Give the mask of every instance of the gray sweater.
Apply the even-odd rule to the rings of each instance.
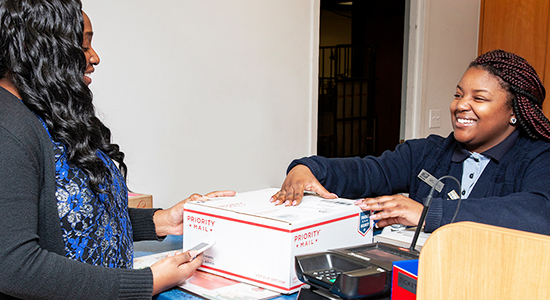
[[[39,120],[18,98],[0,87],[0,299],[150,299],[153,288],[153,276],[149,268],[139,270],[113,269],[85,264],[65,257],[64,243],[62,238],[55,194],[55,166],[52,142]],[[155,210],[129,209],[135,240],[157,239],[152,217]]]

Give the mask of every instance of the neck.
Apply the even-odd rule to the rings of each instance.
[[[22,99],[17,88],[16,88],[14,82],[9,79],[5,77],[4,78],[0,78],[0,87],[4,88],[5,89],[9,92],[11,93],[19,99]]]

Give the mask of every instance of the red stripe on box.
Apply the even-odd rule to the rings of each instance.
[[[232,218],[202,212],[186,209],[184,211],[188,212],[207,216],[236,222],[265,228],[280,231],[291,233],[292,231],[288,229],[285,229],[266,225],[250,222]]]
[[[318,223],[299,228],[293,229],[294,230],[280,228],[266,225],[247,221],[237,219],[223,216],[216,215],[208,213],[187,209],[183,210],[188,212],[217,218],[227,220],[259,227],[290,233],[292,233],[311,228],[336,222],[347,219],[353,218],[358,216],[358,212],[351,215],[345,216],[339,218],[333,219]]]
[[[247,280],[261,284],[273,287],[279,289],[287,291],[290,291],[297,288],[302,287],[303,283],[296,286],[290,288],[286,288],[262,281],[254,279],[244,276],[233,273],[218,269],[203,265],[202,264],[201,268],[212,270],[220,273],[239,278]]]

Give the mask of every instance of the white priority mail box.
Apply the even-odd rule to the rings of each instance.
[[[370,212],[364,212],[349,199],[324,199],[315,195],[306,195],[300,205],[292,207],[276,206],[268,200],[279,190],[273,188],[241,193],[233,197],[214,198],[207,201],[187,202],[184,207],[184,219],[183,250],[188,249],[203,241],[214,240],[216,245],[205,251],[202,270],[283,293],[292,293],[298,290],[302,284],[296,277],[294,256],[303,254],[324,251],[331,249],[372,243],[373,237]]]

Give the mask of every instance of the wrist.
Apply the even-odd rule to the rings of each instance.
[[[169,226],[167,225],[166,218],[166,213],[168,213],[164,210],[160,209],[155,212],[153,216],[153,221],[155,225],[155,231],[158,237],[163,237],[168,235],[169,233]]]

